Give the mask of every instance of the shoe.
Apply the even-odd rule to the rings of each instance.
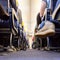
[[[0,52],[3,52],[4,50],[4,46],[2,45],[0,45]]]
[[[8,20],[9,18],[9,14],[4,10],[2,5],[0,3],[0,19],[4,20]]]
[[[15,46],[10,46],[12,47],[8,46],[7,49],[8,52],[13,52],[17,50],[13,47]]]
[[[52,22],[48,21],[45,21],[45,25],[36,33],[35,32],[35,36],[37,36],[41,38],[48,37],[46,36],[51,36],[55,34],[55,26]]]

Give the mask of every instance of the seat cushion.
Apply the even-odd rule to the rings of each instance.
[[[10,25],[9,21],[6,21],[0,20],[0,28],[10,28]]]

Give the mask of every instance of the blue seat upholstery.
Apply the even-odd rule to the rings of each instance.
[[[48,48],[51,48],[51,49],[60,49],[60,18],[59,17],[60,17],[60,8],[57,10],[57,13],[55,14],[54,19],[55,20],[53,23],[55,22],[55,35],[54,36],[50,36],[49,39],[47,40],[48,44],[47,44],[48,45]],[[53,12],[53,14],[58,5],[59,6],[60,3],[60,0],[57,0],[57,2]],[[54,6],[53,6],[54,7]],[[49,40],[49,41],[48,41]]]
[[[0,4],[4,7],[4,11],[5,9],[9,14],[10,16],[8,20],[1,20],[0,18],[0,45],[1,43],[6,45],[7,46],[9,46],[7,44],[9,44],[11,47],[13,45],[12,42],[13,35],[16,35],[18,33],[18,29],[16,21],[17,21],[17,19],[13,8],[9,8],[8,5],[9,1],[8,3],[8,0],[0,0]],[[6,44],[4,43],[6,42],[2,42],[4,41],[7,40],[6,43]]]
[[[10,20],[6,21],[2,21],[1,19],[0,24],[0,28],[10,28],[9,21]]]
[[[8,0],[0,0],[0,4],[3,6],[4,10],[6,10],[7,12],[8,6]]]

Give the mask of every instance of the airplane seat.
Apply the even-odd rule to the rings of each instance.
[[[59,23],[55,24],[55,35],[53,36],[48,37],[47,40],[47,44],[48,48],[53,49],[60,49],[60,3],[54,10],[52,16],[53,20],[58,20]]]
[[[14,9],[9,7],[9,0],[0,0],[0,4],[3,6],[4,10],[6,10],[9,14],[10,16],[8,20],[4,20],[0,19],[0,36],[1,40],[0,38],[1,43],[0,41],[1,44],[5,42],[2,41],[6,40],[7,44],[9,43],[10,46],[12,46],[12,43],[13,35],[16,35],[18,32],[18,28],[14,25],[18,25],[14,22],[18,20],[18,17],[17,17],[15,12]],[[8,46],[6,44],[2,44],[4,45]],[[7,42],[8,41],[10,40],[10,42]],[[1,35],[2,35],[2,36],[1,37]],[[8,39],[8,40],[7,41],[7,39]]]

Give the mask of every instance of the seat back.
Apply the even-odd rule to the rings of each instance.
[[[59,24],[57,23],[57,24],[55,24],[55,35],[54,36],[49,37],[49,43],[51,47],[55,47],[56,49],[59,49],[57,47],[59,47],[60,48],[60,23]],[[56,6],[53,12],[52,17],[54,20],[59,20],[58,22],[60,22],[60,1],[58,5],[56,5]],[[57,1],[58,2],[58,1]],[[56,4],[57,4],[57,3]]]

